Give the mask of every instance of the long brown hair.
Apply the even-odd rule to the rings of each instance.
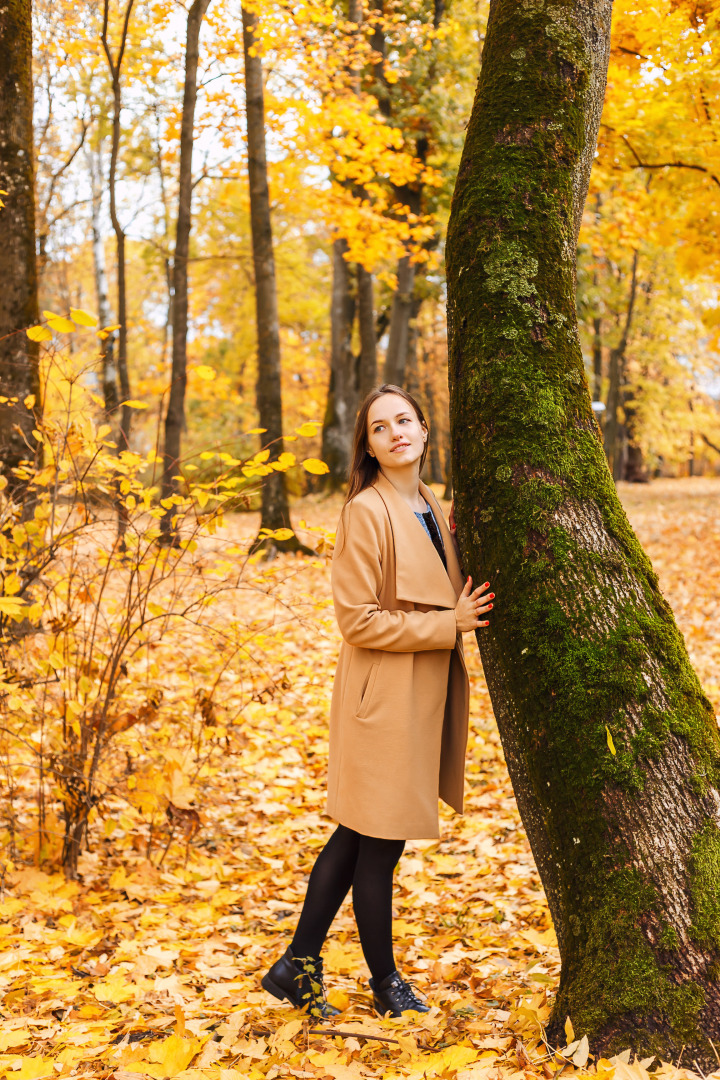
[[[369,392],[360,407],[357,415],[354,434],[351,461],[348,473],[348,488],[345,503],[349,502],[355,495],[373,484],[378,474],[379,466],[376,458],[368,453],[367,420],[370,407],[379,398],[388,394],[398,395],[411,405],[418,419],[425,429],[429,429],[420,405],[406,390],[391,384],[384,384]],[[426,440],[420,462],[421,471],[428,451],[428,441]]]

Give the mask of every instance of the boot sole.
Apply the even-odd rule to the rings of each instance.
[[[261,980],[261,985],[266,991],[279,1000],[287,1000],[292,1004],[297,1006],[296,1004],[288,994],[266,974]]]

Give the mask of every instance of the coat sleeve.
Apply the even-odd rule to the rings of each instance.
[[[343,639],[352,646],[396,652],[413,652],[455,648],[457,631],[454,609],[441,609],[424,612],[382,609],[379,600],[382,582],[384,538],[380,519],[364,503],[353,500],[344,510],[337,532],[337,538],[332,565],[332,588],[335,613]]]

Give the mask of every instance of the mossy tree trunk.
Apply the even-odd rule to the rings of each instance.
[[[455,509],[465,569],[479,582],[489,578],[498,597],[491,629],[478,635],[485,672],[517,801],[549,901],[562,955],[561,981],[548,1035],[560,1043],[566,1015],[598,1056],[630,1046],[639,1052],[693,1061],[706,1071],[717,1066],[710,1040],[720,1040],[720,747],[717,725],[654,573],[619,503],[590,404],[576,322],[574,266],[577,238],[602,104],[609,44],[611,0],[493,0],[480,79],[454,195],[447,244],[450,379]]]
[[[2,207],[0,211],[0,278],[3,284],[0,293],[0,391],[7,403],[0,405],[0,470],[9,482],[9,489],[20,498],[28,474],[21,468],[20,475],[13,474],[23,460],[33,461],[36,451],[32,431],[40,415],[38,345],[27,338],[24,330],[38,321],[33,152],[32,13],[30,0],[5,0],[0,10],[0,183]],[[29,394],[36,399],[26,404]]]

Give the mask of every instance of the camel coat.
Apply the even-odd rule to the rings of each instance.
[[[467,741],[469,692],[461,636],[457,633],[454,609],[464,583],[450,533],[433,492],[421,482],[420,491],[435,514],[445,547],[447,572],[428,535],[409,506],[381,472],[376,481],[345,506],[339,525],[332,567],[332,589],[336,616],[343,639],[333,690],[331,713],[327,813],[340,823],[365,835],[391,839],[435,838],[439,835],[438,796],[460,813],[463,808],[464,762]]]

